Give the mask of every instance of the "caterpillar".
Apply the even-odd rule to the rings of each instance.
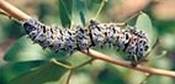
[[[23,23],[23,26],[27,34],[31,39],[33,42],[38,43],[43,49],[48,48],[52,50],[57,53],[57,52],[64,51],[71,54],[75,51],[79,50],[79,51],[87,49],[88,50],[89,48],[98,46],[102,47],[106,45],[115,47],[118,50],[120,50],[127,53],[128,57],[128,59],[132,64],[136,64],[145,59],[145,54],[147,51],[149,47],[148,43],[148,39],[146,35],[143,31],[136,30],[135,28],[131,26],[127,26],[127,28],[121,28],[115,23],[101,23],[94,20],[90,20],[89,24],[87,26],[83,27],[79,26],[80,25],[75,26],[72,28],[68,29],[46,25],[37,20],[33,19],[29,19]]]

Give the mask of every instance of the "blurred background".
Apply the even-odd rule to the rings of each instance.
[[[30,39],[25,36],[25,32],[21,25],[17,21],[11,20],[0,12],[0,77],[0,84],[64,84],[69,71],[64,68],[60,67],[49,61],[50,59],[55,58],[68,64],[77,65],[85,61],[90,58],[84,55],[79,52],[74,53],[73,56],[68,57],[65,52],[57,54],[54,53],[48,49],[44,50],[38,45],[32,43]],[[126,22],[130,25],[134,26],[143,25],[142,27],[149,27],[151,28],[142,29],[150,34],[151,46],[158,37],[160,41],[156,46],[148,57],[149,61],[145,64],[151,66],[158,68],[170,70],[175,70],[175,0],[110,0],[106,1],[104,7],[98,17],[97,20],[101,22],[114,22],[119,23]],[[90,19],[94,18],[103,0],[6,0],[26,13],[46,24],[51,25],[58,25],[64,27],[68,27],[79,24],[80,25],[86,25]],[[132,70],[118,66],[115,66],[106,62],[97,60],[92,62],[94,63],[85,66],[73,72],[70,84],[140,84],[142,80],[146,79],[146,74],[138,71]],[[146,84],[175,84],[175,80],[172,78],[160,76],[154,76],[154,75],[146,80]],[[106,49],[100,49],[96,48],[96,50],[108,54],[117,58],[121,58],[122,55],[119,56],[117,52],[112,49],[104,48]]]

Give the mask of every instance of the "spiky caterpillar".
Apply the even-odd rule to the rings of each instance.
[[[147,51],[149,47],[148,43],[148,39],[144,32],[136,30],[133,27],[129,26],[127,27],[129,28],[121,28],[115,23],[99,23],[93,20],[91,20],[89,24],[85,27],[77,26],[72,27],[74,28],[68,29],[62,29],[57,27],[49,26],[46,25],[34,19],[29,19],[23,23],[23,27],[24,27],[26,32],[31,39],[36,43],[38,43],[41,47],[45,48],[49,48],[54,51],[56,52],[65,51],[70,54],[77,50],[82,50],[87,49],[87,50],[92,47],[100,46],[102,47],[106,45],[112,46],[119,50],[123,50],[122,51],[127,53],[129,60],[134,64],[136,64],[145,59],[145,54]]]

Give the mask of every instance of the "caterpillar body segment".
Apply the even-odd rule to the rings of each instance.
[[[89,24],[85,27],[77,26],[72,27],[74,28],[68,29],[57,27],[49,26],[42,23],[34,19],[29,19],[23,23],[23,27],[24,27],[27,34],[31,39],[33,41],[36,43],[38,43],[41,47],[45,48],[49,48],[54,51],[56,52],[65,51],[70,54],[74,52],[74,51],[88,49],[92,47],[96,47],[98,46],[103,47],[107,45],[108,45],[112,46],[118,50],[122,50],[123,52],[127,53],[128,57],[129,60],[134,64],[136,64],[144,59],[145,59],[145,54],[147,51],[149,47],[148,42],[149,42],[147,37],[145,33],[142,31],[140,31],[130,26],[127,27],[129,28],[121,28],[115,23],[100,23],[94,20],[91,20]]]

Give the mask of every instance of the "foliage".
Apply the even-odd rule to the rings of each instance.
[[[0,43],[2,43],[8,38],[15,38],[16,42],[11,46],[5,54],[2,63],[0,60],[0,84],[58,84],[62,84],[66,82],[68,77],[69,77],[70,71],[67,67],[61,66],[56,63],[52,61],[53,58],[61,62],[66,65],[71,66],[77,66],[86,61],[90,59],[84,55],[78,52],[74,53],[73,56],[67,56],[66,52],[61,52],[63,53],[56,54],[48,49],[44,50],[37,44],[33,44],[30,39],[24,36],[24,31],[19,24],[10,21],[5,18],[0,16]],[[150,59],[149,64],[154,66],[163,68],[168,69],[175,69],[174,63],[174,56],[175,56],[174,52],[175,46],[174,42],[175,28],[174,21],[163,21],[158,19],[153,16],[151,11],[146,10],[152,10],[148,7],[136,17],[136,21],[131,20],[131,21],[127,23],[137,23],[133,26],[135,26],[139,29],[144,31],[149,35],[150,45],[153,45],[158,37],[164,40],[158,44],[156,48],[152,50],[151,55],[147,58]],[[41,0],[35,3],[35,4],[39,6],[34,9],[35,11],[39,11],[38,15],[40,19],[46,23],[56,22],[59,25],[69,28],[75,24],[79,24],[84,26],[87,25],[90,19],[95,17],[100,5],[103,0],[59,0],[55,2],[51,1]],[[132,70],[116,66],[111,65],[101,61],[95,61],[91,64],[74,70],[72,75],[70,84],[117,84],[115,83],[124,84],[139,84],[145,77],[144,73],[135,72]],[[120,2],[120,0],[108,0],[104,7],[104,8],[98,17],[103,22],[107,22],[112,20],[113,16],[110,16],[109,11],[115,2]],[[163,84],[172,84],[174,83],[173,79],[157,76],[151,76],[147,81],[148,84],[156,84],[154,83]],[[96,49],[104,52],[105,53],[109,53],[115,57],[116,53],[114,50],[108,49]],[[168,51],[168,54],[160,55],[163,51]],[[156,59],[160,56],[165,56],[158,59]],[[50,9],[47,9],[48,5]]]

